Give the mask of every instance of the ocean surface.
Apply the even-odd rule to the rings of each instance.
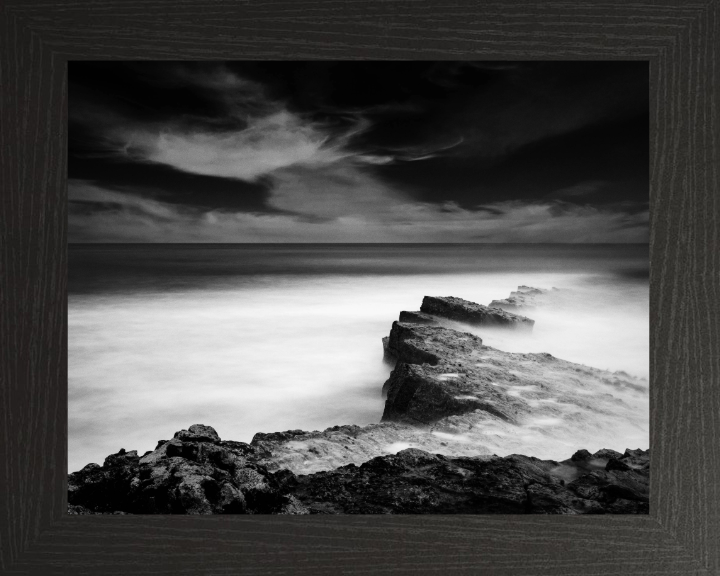
[[[338,424],[366,424],[380,421],[384,403],[380,390],[391,369],[383,360],[381,340],[401,310],[418,310],[424,295],[455,296],[483,304],[508,296],[519,285],[561,289],[559,299],[526,314],[537,321],[531,335],[463,327],[483,337],[485,344],[511,352],[545,352],[578,363],[648,378],[649,352],[649,254],[647,245],[451,245],[387,244],[115,245],[70,245],[69,250],[69,470],[74,471],[121,449],[154,450],[157,441],[197,422],[214,426],[222,438],[249,442],[255,433],[294,429],[319,430]]]

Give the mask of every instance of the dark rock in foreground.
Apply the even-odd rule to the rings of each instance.
[[[242,442],[221,441],[213,428],[195,424],[188,429],[178,432],[172,440],[161,442],[157,449],[140,458],[135,451],[127,452],[123,450],[106,458],[104,465],[91,464],[68,476],[68,500],[70,513],[108,513],[121,512],[137,514],[193,514],[254,513],[295,514],[308,512],[295,499],[279,490],[273,475],[257,463],[257,452],[255,448]]]
[[[607,469],[606,460],[592,456],[589,461],[545,461],[526,456],[514,455],[503,458],[449,458],[415,449],[406,449],[394,455],[376,458],[360,466],[349,465],[335,470],[304,476],[287,476],[283,484],[313,513],[356,513],[360,514],[391,513],[488,514],[561,514],[648,513],[649,479],[649,465],[638,468]],[[620,460],[630,460],[627,452]]]
[[[437,297],[425,296],[421,308],[421,312],[473,325],[491,327],[500,327],[531,330],[535,321],[526,317],[510,313],[498,308],[491,308],[455,297]]]
[[[565,462],[545,461],[525,456],[452,458],[416,449],[407,449],[394,454],[374,458],[358,466],[351,464],[329,471],[299,476],[286,469],[273,473],[259,463],[264,451],[262,443],[292,440],[307,433],[298,431],[261,435],[254,440],[259,446],[221,440],[210,426],[194,425],[140,458],[135,451],[118,453],[107,457],[103,466],[91,464],[69,476],[68,514],[176,514],[439,513],[512,513],[580,514],[585,513],[648,513],[649,451],[627,450],[624,455],[606,449],[592,455],[582,450]]]

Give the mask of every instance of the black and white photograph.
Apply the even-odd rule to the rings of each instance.
[[[650,514],[649,71],[648,61],[408,61],[87,61],[68,62],[68,514]]]

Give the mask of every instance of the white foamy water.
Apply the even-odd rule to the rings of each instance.
[[[379,273],[350,273],[327,271],[309,274],[254,273],[222,275],[207,282],[176,283],[168,290],[143,284],[113,290],[112,281],[101,289],[70,291],[69,300],[69,468],[71,472],[121,449],[154,450],[155,442],[195,423],[211,424],[223,438],[249,442],[254,433],[300,428],[310,430],[341,424],[366,424],[379,421],[384,404],[380,388],[391,370],[382,360],[382,340],[401,310],[418,310],[424,295],[453,295],[484,304],[507,295],[521,284],[543,287],[555,286],[568,292],[560,302],[526,313],[537,321],[532,334],[460,328],[480,334],[486,344],[506,351],[547,352],[566,360],[647,377],[649,352],[648,282],[628,282],[608,273],[583,270],[527,271],[437,270],[425,273],[392,274],[384,265]]]

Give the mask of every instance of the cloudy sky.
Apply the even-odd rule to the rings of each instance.
[[[132,62],[74,62],[69,64],[69,222],[71,242],[647,242],[648,236],[648,67],[642,62],[364,62]]]

